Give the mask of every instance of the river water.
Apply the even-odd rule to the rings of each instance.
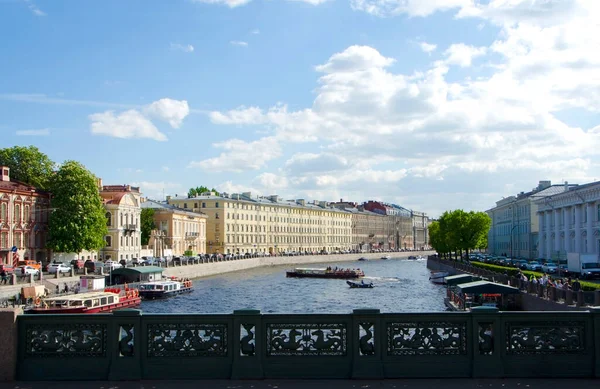
[[[412,260],[393,258],[387,260],[355,261],[321,264],[263,267],[194,280],[194,292],[163,300],[142,301],[141,310],[146,313],[231,313],[237,309],[258,309],[263,313],[351,313],[353,309],[366,308],[378,308],[382,313],[411,312],[429,312],[446,310],[443,301],[445,290],[443,286],[433,284],[429,280],[430,273],[426,266],[426,260]],[[365,272],[364,282],[373,282],[374,289],[350,289],[344,280],[330,279],[286,278],[285,272],[295,267],[327,267],[360,268]]]

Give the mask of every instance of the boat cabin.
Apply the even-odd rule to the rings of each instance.
[[[448,295],[445,300],[446,306],[452,310],[469,310],[474,307],[480,306],[489,307],[495,307],[501,310],[520,310],[521,306],[521,298],[519,289],[510,286],[483,280],[471,281],[473,282],[460,283],[448,288]]]
[[[106,279],[104,276],[87,275],[83,276],[80,276],[80,287],[79,292],[90,292],[96,290],[96,291],[105,289]]]
[[[127,268],[119,268],[112,271],[112,283],[116,285],[120,284],[142,282],[147,282],[160,281],[162,278],[163,268],[155,266],[137,266],[139,267]]]
[[[113,304],[119,302],[119,297],[117,294],[108,292],[100,292],[98,293],[91,293],[72,295],[64,297],[47,298],[44,301],[48,308],[92,308]]]
[[[140,292],[149,291],[158,291],[169,292],[178,290],[181,286],[181,283],[177,281],[160,281],[156,282],[151,282],[140,285],[139,288]]]

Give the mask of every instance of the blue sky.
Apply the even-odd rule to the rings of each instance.
[[[596,179],[598,163],[600,84],[598,80],[600,33],[594,19],[600,13],[594,0],[328,0],[244,0],[98,1],[0,0],[0,33],[3,49],[0,64],[0,131],[3,135],[2,147],[34,144],[56,161],[79,160],[106,183],[139,185],[148,197],[159,198],[164,194],[185,194],[190,186],[205,185],[229,192],[250,191],[256,194],[322,200],[386,200],[436,216],[450,208],[485,210],[503,196],[530,189],[543,179],[581,183]]]

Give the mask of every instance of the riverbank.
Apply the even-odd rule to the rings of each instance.
[[[188,265],[165,268],[163,275],[173,277],[202,278],[221,274],[246,270],[259,267],[274,266],[287,266],[323,263],[343,262],[356,261],[356,268],[360,268],[360,263],[357,258],[364,257],[370,260],[380,260],[383,255],[390,254],[391,260],[406,259],[412,255],[417,255],[426,256],[432,254],[431,250],[422,252],[376,253],[350,254],[318,255],[294,256],[265,257],[244,259],[229,261],[207,263],[192,265]]]

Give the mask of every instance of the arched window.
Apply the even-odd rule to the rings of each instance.
[[[6,203],[2,203],[0,209],[1,207],[0,216],[0,220],[5,221],[7,220],[7,205]],[[4,247],[3,245],[2,247]]]
[[[111,247],[112,245],[112,238],[111,236],[107,236],[105,237],[106,245],[107,247]]]
[[[24,218],[25,222],[29,223],[30,221],[30,209],[29,205],[26,205],[24,208]]]
[[[106,225],[110,227],[112,224],[112,214],[110,212],[106,212],[105,216],[107,220],[107,224]]]
[[[19,204],[15,204],[14,209],[14,221],[18,223],[21,222],[21,208]]]

